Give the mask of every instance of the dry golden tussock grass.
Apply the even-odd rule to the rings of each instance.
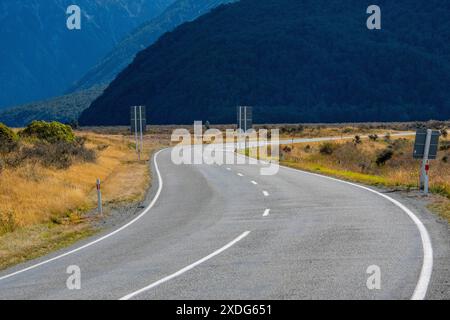
[[[137,159],[133,137],[89,132],[78,132],[77,135],[87,137],[86,148],[96,150],[97,158],[95,162],[75,163],[67,169],[58,169],[45,167],[36,162],[26,161],[18,168],[6,168],[0,174],[0,269],[5,267],[40,255],[71,243],[93,232],[90,222],[85,213],[96,207],[96,178],[101,179],[103,200],[106,214],[110,207],[126,202],[136,202],[143,199],[150,182],[149,160],[153,152],[168,143],[162,141],[156,136],[146,136],[141,161]]]
[[[59,170],[28,162],[19,168],[3,170],[0,181],[0,211],[5,221],[5,215],[13,215],[16,227],[22,227],[38,223],[46,222],[54,218],[86,210],[95,207],[95,182],[98,177],[102,180],[104,187],[103,191],[105,202],[136,200],[143,196],[145,188],[149,181],[148,165],[145,160],[137,161],[136,156],[130,145],[131,137],[111,136],[92,134],[81,134],[87,137],[86,147],[97,151],[97,159],[95,163],[77,163],[65,170]],[[146,152],[150,152],[152,146],[148,146]]]
[[[281,164],[300,169],[337,177],[343,179],[370,185],[402,189],[407,190],[418,189],[419,181],[419,172],[421,161],[412,159],[414,137],[384,139],[384,135],[379,135],[379,139],[375,141],[363,138],[361,143],[356,144],[352,141],[343,140],[330,142],[331,153],[321,152],[324,143],[317,142],[282,145],[280,149],[281,155],[280,160]],[[437,212],[450,222],[450,150],[440,150],[436,160],[431,161],[430,180],[430,191],[437,195],[431,202],[430,208]],[[381,152],[390,148],[393,152],[392,157],[383,164],[379,166],[376,161]],[[445,138],[441,140],[444,144],[449,140]]]

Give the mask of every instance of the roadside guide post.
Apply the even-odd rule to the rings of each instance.
[[[424,185],[424,193],[427,194],[428,194],[429,190],[429,170],[430,166],[429,165],[429,161],[427,160],[425,167],[425,175],[424,180],[425,178]]]
[[[98,212],[101,216],[103,214],[102,203],[101,185],[101,183],[100,179],[97,179],[96,186],[97,190],[98,202]]]

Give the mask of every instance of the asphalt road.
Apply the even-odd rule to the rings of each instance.
[[[383,299],[442,298],[442,279],[449,280],[442,264],[448,262],[448,234],[433,216],[411,208],[412,217],[396,204],[382,195],[347,183],[282,167],[275,176],[261,176],[259,165],[174,165],[170,158],[171,150],[165,150],[157,154],[154,163],[154,185],[143,212],[125,225],[82,242],[70,248],[0,273],[0,299]],[[69,290],[66,286],[67,266],[78,265],[81,271],[81,290]],[[368,290],[366,283],[370,275],[366,273],[368,266],[379,266],[381,273],[381,289]],[[437,261],[430,250],[432,244],[439,256]],[[426,241],[429,234],[431,242]]]

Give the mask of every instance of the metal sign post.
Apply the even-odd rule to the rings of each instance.
[[[425,194],[428,194],[428,182],[429,184],[428,173],[426,167],[429,162],[429,155],[431,142],[432,130],[428,129],[427,131],[426,138],[424,153],[422,164],[421,174],[423,182],[423,189]]]
[[[135,136],[136,152],[140,161],[141,157],[141,153],[143,152],[143,133],[146,132],[147,123],[146,120],[146,110],[145,106],[132,106],[131,109],[131,131]]]
[[[437,154],[440,134],[440,132],[435,130],[427,129],[421,129],[416,132],[416,138],[414,147],[414,151],[413,155],[414,159],[422,159],[420,174],[420,190],[423,190],[426,195],[429,191],[429,160],[437,158]]]
[[[134,106],[134,121],[135,137],[135,141],[136,151],[138,155],[138,159],[140,162],[140,148],[138,143],[138,139],[137,122],[137,108],[138,107]]]
[[[142,111],[143,107],[141,106],[139,106],[139,112],[140,134],[140,147],[141,153],[143,150],[143,113]]]
[[[238,119],[237,126],[239,133],[239,135],[243,133],[244,133],[244,150],[248,149],[247,148],[247,140],[245,134],[246,134],[248,130],[252,129],[253,125],[253,119],[252,112],[253,108],[248,106],[238,106],[237,109],[237,117]]]
[[[238,108],[237,106],[238,129],[241,129],[244,133],[246,132],[253,127],[252,107],[246,106],[239,106]]]

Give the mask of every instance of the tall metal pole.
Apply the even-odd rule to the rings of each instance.
[[[244,110],[244,132],[247,132],[247,108],[245,105]]]
[[[242,108],[240,105],[239,110],[239,128],[237,128],[242,130]]]
[[[238,151],[241,147],[241,140],[242,122],[242,108],[243,107],[239,106],[239,113],[238,130],[238,135],[236,141],[237,149]]]
[[[134,112],[135,128],[135,136],[136,148],[136,152],[138,152],[138,145],[137,141],[138,143],[137,134],[137,113],[136,106],[132,107],[134,108]]]
[[[140,118],[140,143],[141,143],[140,147],[141,147],[140,151],[143,152],[143,125],[142,110],[142,106],[139,106]]]
[[[425,147],[424,151],[424,155],[422,163],[421,174],[421,186],[424,191],[425,194],[429,194],[428,193],[429,186],[428,185],[429,181],[426,168],[428,163],[429,154],[431,142],[432,134],[432,130],[428,128],[427,133]]]
[[[247,138],[246,134],[247,130],[247,108],[246,106],[242,108],[244,108],[244,154],[246,154],[247,150]]]
[[[140,154],[138,138],[137,119],[137,106],[134,106],[134,110],[135,126],[135,139],[136,151],[138,155],[138,160],[140,160]]]

